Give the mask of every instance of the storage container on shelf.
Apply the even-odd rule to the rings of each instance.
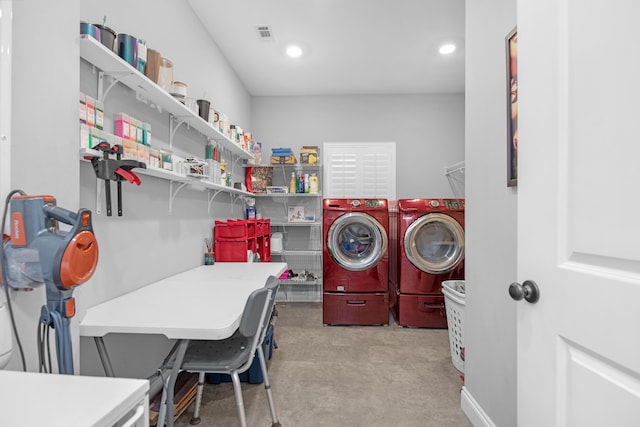
[[[442,282],[442,291],[445,297],[445,304],[449,334],[449,338],[452,361],[455,368],[464,374],[464,323],[465,301],[465,280],[451,280]]]

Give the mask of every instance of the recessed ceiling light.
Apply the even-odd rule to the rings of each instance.
[[[447,55],[452,53],[456,50],[456,46],[453,44],[443,44],[439,49],[440,54]]]
[[[288,47],[287,46],[286,53],[290,58],[297,58],[301,57],[303,52],[300,46],[294,45],[292,45]]]

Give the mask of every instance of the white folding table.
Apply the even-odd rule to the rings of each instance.
[[[173,351],[175,362],[166,387],[167,401],[172,403],[175,383],[189,340],[218,340],[228,338],[237,330],[247,298],[254,290],[264,286],[268,277],[272,275],[278,277],[287,269],[287,263],[217,263],[213,265],[199,267],[161,280],[88,309],[80,324],[80,335],[94,337],[107,376],[115,376],[102,338],[109,333],[137,334],[160,334],[177,341]],[[161,406],[158,426],[163,426],[165,413],[168,425],[173,427],[173,403]]]

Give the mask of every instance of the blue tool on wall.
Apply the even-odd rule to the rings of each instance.
[[[18,190],[12,192],[7,199],[7,205],[10,205],[10,236],[6,236],[0,249],[2,280],[3,285],[18,289],[29,289],[44,285],[46,289],[46,305],[42,306],[40,316],[39,335],[40,339],[38,344],[41,368],[44,362],[44,345],[49,343],[47,339],[50,327],[54,329],[59,374],[73,374],[73,360],[70,330],[70,320],[75,314],[75,301],[72,295],[75,287],[87,281],[93,274],[97,265],[98,255],[98,245],[93,231],[90,210],[84,209],[73,212],[57,206],[55,198],[49,195],[29,196]],[[60,230],[59,223],[67,224],[66,231]],[[3,216],[2,225],[4,231],[5,216]]]

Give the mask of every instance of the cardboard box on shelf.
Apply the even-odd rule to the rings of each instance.
[[[302,146],[300,153],[300,164],[315,164],[319,162],[319,150],[317,146]]]
[[[289,155],[291,156],[271,156],[271,164],[281,164],[292,165],[297,163],[297,160],[294,155]]]

